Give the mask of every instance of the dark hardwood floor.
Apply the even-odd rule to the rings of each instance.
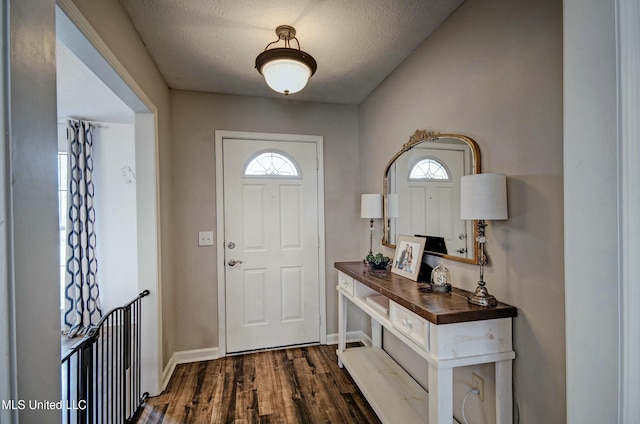
[[[238,356],[232,356],[210,361],[178,365],[166,389],[161,395],[149,399],[137,422],[155,424],[194,424],[297,423],[327,423],[336,424],[380,422],[346,371],[338,367],[334,344],[254,353]]]

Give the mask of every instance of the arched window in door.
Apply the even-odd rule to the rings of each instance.
[[[426,158],[417,162],[411,169],[409,176],[409,180],[450,180],[450,174],[444,164],[436,159],[432,158]]]
[[[243,175],[246,176],[256,176],[263,177],[267,176],[276,177],[299,177],[300,173],[293,159],[281,153],[272,151],[263,152],[253,157],[246,166]]]

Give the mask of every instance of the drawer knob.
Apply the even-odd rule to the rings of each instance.
[[[405,318],[402,319],[402,324],[410,329],[412,327],[412,323],[409,319]]]

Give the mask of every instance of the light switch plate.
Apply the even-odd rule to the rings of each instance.
[[[213,239],[213,232],[211,231],[203,231],[198,233],[198,245],[201,246],[211,246],[214,244]]]

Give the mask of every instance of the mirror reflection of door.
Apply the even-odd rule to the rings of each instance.
[[[224,192],[226,333],[227,353],[307,343],[319,342],[319,281],[318,176],[316,147],[315,143],[257,140],[223,139]]]
[[[417,146],[397,159],[390,178],[391,190],[398,194],[398,218],[394,224],[395,234],[412,235],[422,235],[444,238],[447,254],[464,258],[469,257],[468,240],[465,221],[459,219],[460,195],[459,189],[461,176],[464,175],[465,165],[464,151],[452,149],[440,149],[424,146]]]

